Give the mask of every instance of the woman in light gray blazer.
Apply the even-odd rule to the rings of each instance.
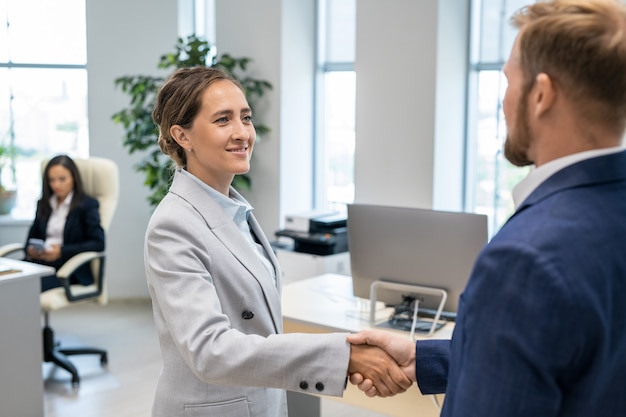
[[[153,116],[160,129],[159,146],[178,165],[170,190],[156,209],[148,226],[145,243],[145,268],[163,360],[153,408],[153,417],[198,417],[203,416],[236,417],[287,416],[285,389],[300,392],[342,396],[348,372],[358,371],[370,375],[389,396],[410,387],[410,382],[384,351],[365,346],[350,346],[346,341],[346,334],[282,334],[280,269],[269,243],[251,212],[253,207],[230,186],[235,174],[247,173],[255,138],[250,108],[240,85],[218,69],[204,67],[176,70],[158,94]],[[379,369],[376,362],[386,365]]]

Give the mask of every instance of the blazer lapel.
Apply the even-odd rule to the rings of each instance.
[[[77,213],[78,207],[74,208],[76,209],[70,211],[67,216],[64,227],[63,236],[64,242],[70,242],[76,238],[73,239],[73,237],[80,228],[76,223],[77,221]],[[47,223],[46,226],[47,229]]]
[[[270,275],[256,253],[241,232],[234,223],[225,213],[222,207],[212,199],[206,191],[192,179],[177,171],[174,177],[170,191],[182,197],[192,205],[204,219],[211,231],[224,245],[261,286],[277,332],[282,331],[282,322],[280,294],[280,270],[276,259],[267,239],[252,214],[249,222],[251,230],[256,235],[268,254],[276,273],[276,282]],[[231,193],[239,194],[231,188]]]
[[[275,277],[275,283],[273,279],[271,283],[266,283],[265,285],[270,285],[277,290],[275,291],[264,291],[265,296],[275,325],[278,333],[282,333],[282,314],[281,301],[282,279],[282,273],[277,259],[269,242],[263,232],[255,217],[251,214],[249,218],[249,223],[251,231],[255,234],[260,242],[269,258],[274,269]],[[262,287],[264,284],[260,282]],[[266,274],[262,276],[268,276]],[[257,261],[259,261],[257,256]]]
[[[511,218],[528,207],[540,201],[549,196],[567,189],[593,184],[605,183],[615,181],[621,181],[626,180],[626,151],[622,151],[615,153],[586,159],[566,167],[550,176],[531,193],[516,211]]]

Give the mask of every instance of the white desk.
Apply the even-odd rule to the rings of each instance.
[[[284,332],[296,332],[317,333],[338,331],[343,332],[356,332],[371,328],[369,324],[369,313],[363,306],[369,306],[369,301],[353,297],[351,277],[334,274],[326,274],[284,285],[282,293],[282,305]],[[418,388],[414,386],[404,393],[388,398],[369,398],[349,383],[342,399],[329,397],[352,405],[396,417],[433,417],[440,415],[430,397],[421,395]],[[290,415],[307,416],[319,415],[319,398],[303,394],[289,393]],[[431,336],[438,339],[450,339],[454,325],[448,324]],[[389,315],[389,309],[381,309],[377,316],[382,320]],[[410,337],[407,332],[385,329],[385,330]],[[443,403],[443,396],[438,396],[439,403]],[[305,407],[314,412],[305,411]]]
[[[42,348],[41,311],[39,299],[40,291],[40,277],[55,273],[54,268],[6,258],[0,258],[0,267],[8,266],[19,272],[0,273],[0,416],[43,417],[43,383],[41,365],[43,353]]]

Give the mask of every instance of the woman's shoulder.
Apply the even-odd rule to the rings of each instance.
[[[86,195],[83,195],[80,202],[79,202],[78,206],[87,209],[94,208],[98,208],[99,204],[98,200],[90,196],[85,194]]]

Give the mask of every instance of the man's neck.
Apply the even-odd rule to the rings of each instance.
[[[578,128],[575,123],[572,127],[561,130],[562,131],[544,132],[543,139],[538,139],[537,144],[532,150],[535,154],[533,161],[537,167],[554,160],[571,155],[593,150],[599,150],[621,146],[622,142],[623,134],[615,132],[603,127],[578,126]]]

